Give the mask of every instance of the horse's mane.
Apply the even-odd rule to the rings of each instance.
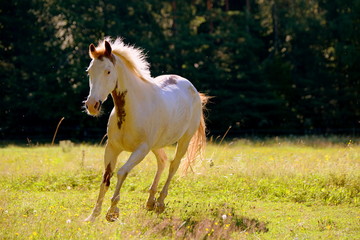
[[[112,48],[112,53],[121,58],[128,67],[135,72],[136,75],[145,81],[153,81],[150,73],[150,65],[146,59],[146,55],[144,54],[142,49],[134,47],[135,46],[128,45],[123,42],[122,38],[119,37],[114,40],[109,37],[107,37],[99,43],[97,49],[101,50],[106,48],[104,46],[105,41],[109,42]]]

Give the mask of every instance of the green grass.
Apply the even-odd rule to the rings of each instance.
[[[204,161],[198,162],[194,168],[195,173],[190,173],[186,176],[177,175],[173,180],[166,203],[167,207],[164,213],[159,215],[145,210],[144,206],[148,195],[147,190],[151,183],[156,170],[156,162],[154,156],[149,154],[144,161],[129,174],[121,191],[120,212],[120,219],[113,223],[106,222],[105,216],[115,184],[115,177],[105,199],[102,213],[95,223],[86,223],[82,221],[90,214],[96,199],[103,169],[103,157],[104,147],[89,145],[36,146],[26,147],[11,145],[0,148],[0,239],[172,239],[360,239],[360,146],[357,139],[332,137],[328,138],[304,138],[275,138],[252,140],[239,139],[221,144],[209,144]],[[118,166],[124,163],[130,154],[124,153],[119,157]],[[174,146],[166,149],[170,159],[174,154]],[[165,181],[165,173],[161,182]]]

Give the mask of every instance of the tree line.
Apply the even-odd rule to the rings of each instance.
[[[46,0],[14,0],[0,2],[0,92],[0,138],[5,139],[18,136],[44,134],[50,137],[60,118],[65,117],[59,133],[79,139],[104,134],[108,114],[112,106],[111,100],[105,103],[103,117],[91,118],[83,112],[82,103],[89,91],[88,81],[85,70],[89,63],[88,50],[89,43],[96,43],[105,36],[123,37],[125,42],[142,48],[147,54],[153,76],[170,73],[181,75],[191,80],[198,90],[213,97],[208,107],[208,125],[211,132],[223,132],[231,125],[234,132],[259,131],[297,133],[351,130],[356,131],[360,128],[360,69],[358,65],[360,58],[360,0],[220,0],[187,0],[183,1],[169,0],[126,1],[110,0],[64,0],[60,1]]]

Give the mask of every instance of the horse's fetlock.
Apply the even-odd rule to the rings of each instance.
[[[111,198],[112,205],[116,205],[119,201],[120,200],[120,196],[119,195]]]

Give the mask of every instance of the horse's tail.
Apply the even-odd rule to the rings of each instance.
[[[199,126],[197,130],[193,136],[190,142],[189,146],[187,150],[187,156],[183,166],[183,172],[185,175],[189,167],[192,171],[193,171],[191,167],[195,161],[197,157],[198,157],[202,158],[205,150],[206,144],[206,127],[204,115],[204,111],[206,110],[206,103],[208,102],[209,98],[209,97],[202,93],[199,93],[201,101],[202,107],[200,122]]]

